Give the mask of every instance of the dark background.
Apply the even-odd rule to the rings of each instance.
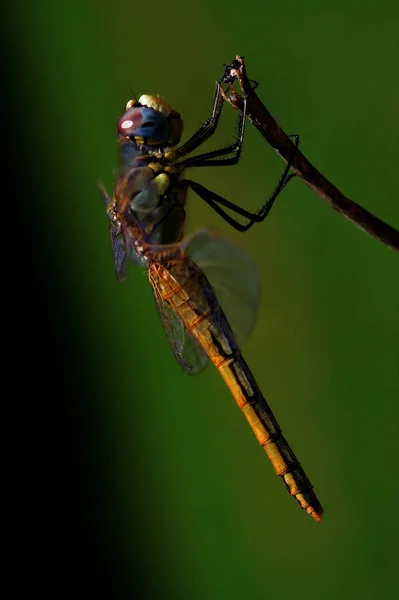
[[[103,204],[97,188],[99,178],[111,190],[116,162],[115,124],[132,94],[159,93],[183,115],[187,137],[207,118],[215,81],[237,53],[245,55],[249,76],[260,82],[259,95],[286,131],[301,135],[301,149],[345,194],[392,225],[399,227],[397,183],[398,99],[398,8],[396,2],[237,2],[57,2],[15,2],[10,9],[9,63],[15,90],[12,142],[20,144],[14,158],[16,201],[27,199],[24,215],[33,238],[29,249],[16,237],[26,256],[18,268],[22,281],[30,263],[38,273],[24,291],[39,306],[33,325],[48,351],[43,355],[33,339],[32,352],[38,388],[47,402],[42,418],[47,437],[41,457],[44,474],[42,512],[50,527],[47,555],[53,566],[45,568],[42,576],[54,578],[54,598],[67,591],[118,598],[134,596],[140,588],[140,598],[242,599],[287,598],[395,598],[398,591],[397,568],[398,511],[397,438],[399,386],[398,345],[399,321],[399,256],[342,219],[300,181],[292,182],[266,221],[243,236],[231,230],[193,194],[189,199],[188,232],[205,225],[219,228],[255,258],[262,276],[263,298],[257,326],[242,350],[327,511],[322,526],[301,512],[283,488],[215,369],[191,379],[180,372],[164,338],[145,274],[133,266],[123,287],[115,281]],[[271,192],[283,165],[257,132],[248,125],[242,163],[234,168],[201,170],[192,177],[234,201],[255,210]],[[212,149],[230,140],[235,114],[228,110]],[[42,483],[36,483],[34,496],[41,498]]]

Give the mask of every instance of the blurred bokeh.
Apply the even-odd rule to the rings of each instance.
[[[165,340],[145,274],[133,265],[123,287],[115,279],[103,203],[96,184],[100,178],[111,191],[116,165],[115,123],[132,94],[158,93],[183,114],[186,137],[209,115],[215,81],[237,53],[245,55],[249,76],[259,82],[259,95],[287,133],[299,133],[302,152],[348,196],[398,229],[399,207],[397,178],[399,105],[398,2],[350,1],[220,2],[46,1],[13,3],[12,52],[27,103],[17,129],[34,140],[33,164],[37,183],[35,213],[42,242],[36,259],[47,268],[49,285],[56,300],[54,326],[73,370],[72,398],[77,423],[81,488],[75,492],[85,505],[88,535],[101,565],[92,583],[114,585],[113,598],[133,597],[140,587],[139,598],[230,600],[276,598],[313,599],[394,598],[399,591],[397,560],[399,489],[397,470],[399,409],[399,256],[335,213],[301,181],[294,181],[281,196],[267,221],[244,235],[234,232],[194,194],[189,199],[188,232],[207,225],[221,230],[255,258],[261,272],[263,295],[257,327],[242,351],[326,509],[324,524],[318,525],[290,499],[214,368],[190,379],[179,369]],[[248,125],[242,161],[237,167],[199,170],[189,176],[247,208],[256,210],[273,189],[283,165],[256,130]],[[231,140],[236,114],[229,107],[211,149]],[[74,556],[65,571],[73,576]],[[76,552],[83,541],[76,537]]]

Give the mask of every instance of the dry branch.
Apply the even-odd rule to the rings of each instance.
[[[241,91],[247,102],[246,111],[247,118],[252,122],[262,135],[281,157],[287,163],[292,160],[291,168],[297,175],[335,210],[373,237],[379,240],[386,245],[399,252],[399,231],[398,231],[351,200],[343,194],[317,170],[303,154],[294,145],[290,138],[281,128],[258,97],[251,82],[247,76],[243,57],[238,56],[225,70],[224,81],[231,84],[237,81]],[[230,84],[230,92],[226,99],[235,108],[242,111],[243,107],[242,98]]]

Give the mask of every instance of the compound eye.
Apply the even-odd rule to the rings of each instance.
[[[123,114],[123,115],[119,120],[117,124],[117,130],[118,134],[124,137],[129,138],[135,135],[136,130],[143,126],[143,114],[142,109],[137,107],[133,107]]]

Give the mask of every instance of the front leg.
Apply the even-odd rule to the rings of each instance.
[[[239,114],[238,121],[237,135],[236,139],[232,144],[217,150],[212,151],[186,159],[176,165],[183,170],[187,168],[196,167],[221,166],[229,166],[237,164],[240,159],[245,130],[246,114],[246,103],[244,100],[244,110]],[[227,98],[224,91],[220,86],[219,92],[224,102]],[[234,155],[229,157],[228,155]]]
[[[180,147],[167,153],[168,160],[173,162],[192,152],[201,145],[214,134],[218,125],[220,118],[224,102],[223,103],[223,98],[220,93],[221,86],[220,82],[216,82],[211,115],[186,143]]]

